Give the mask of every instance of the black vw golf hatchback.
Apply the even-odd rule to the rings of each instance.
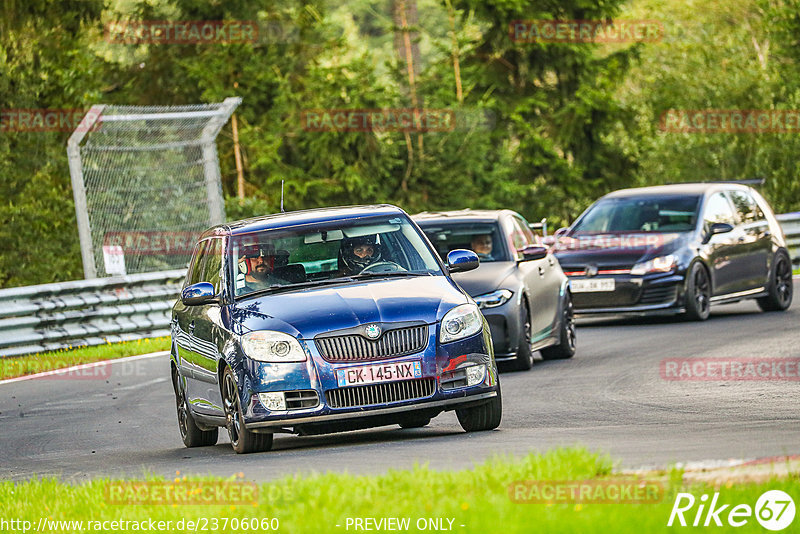
[[[568,276],[576,313],[683,313],[688,319],[703,320],[708,317],[711,305],[736,302],[745,299],[755,299],[763,311],[785,311],[792,302],[792,270],[784,235],[770,207],[761,195],[752,188],[740,184],[710,183],[670,185],[620,190],[603,197],[590,206],[569,228],[558,230],[554,245],[559,262]]]

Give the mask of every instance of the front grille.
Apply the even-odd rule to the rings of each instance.
[[[286,410],[309,408],[316,407],[319,403],[319,399],[316,390],[300,390],[298,391],[289,391],[285,392]]]
[[[426,325],[417,326],[386,331],[378,340],[373,341],[356,334],[339,336],[317,338],[315,342],[323,358],[330,362],[346,362],[379,360],[401,356],[422,351],[428,344],[428,329]]]
[[[415,379],[403,381],[375,384],[335,389],[326,391],[326,398],[331,408],[345,408],[390,403],[423,398],[433,395],[435,388],[435,379],[425,378],[427,379]]]
[[[677,284],[668,284],[666,285],[653,286],[645,288],[639,302],[641,304],[662,304],[674,301],[677,295]]]

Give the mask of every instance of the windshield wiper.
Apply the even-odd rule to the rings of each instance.
[[[398,271],[392,271],[390,272],[374,272],[357,274],[352,276],[353,279],[381,278],[387,277],[410,276],[430,276],[434,275],[430,272],[420,272]]]
[[[299,289],[319,286],[333,284],[343,283],[355,281],[355,278],[345,277],[339,277],[337,278],[311,281],[285,284],[274,284],[266,288],[259,289],[239,296],[246,298],[279,292],[287,290]]]

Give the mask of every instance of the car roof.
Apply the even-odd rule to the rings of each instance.
[[[624,189],[615,191],[606,195],[601,198],[619,198],[639,196],[682,195],[703,195],[721,190],[735,190],[750,191],[748,186],[731,182],[711,182],[709,183],[687,183],[663,185]]]
[[[464,222],[468,221],[473,222],[482,222],[495,221],[505,214],[512,215],[516,213],[508,209],[498,210],[473,210],[468,208],[460,210],[422,212],[411,216],[418,224],[423,224],[427,222]]]
[[[404,211],[399,207],[387,204],[378,205],[346,206],[310,209],[281,213],[271,214],[230,222],[212,227],[205,231],[201,237],[224,234],[229,235],[237,235],[266,230],[310,224],[322,223],[332,221],[363,218],[376,216],[405,215]]]

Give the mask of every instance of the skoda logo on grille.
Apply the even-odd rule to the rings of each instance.
[[[371,324],[365,327],[365,335],[370,339],[374,340],[380,337],[382,331],[380,326],[377,324]]]
[[[593,277],[597,275],[598,273],[598,267],[595,265],[588,265],[585,269],[585,275],[588,277]]]

